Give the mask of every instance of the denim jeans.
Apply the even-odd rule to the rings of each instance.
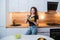
[[[28,32],[27,30],[26,35],[31,35],[29,34],[36,35],[37,33],[37,27],[35,26],[31,26],[28,28]]]

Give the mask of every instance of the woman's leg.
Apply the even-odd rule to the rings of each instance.
[[[32,35],[37,35],[37,27],[36,26],[32,26],[31,31],[32,29]]]
[[[32,32],[31,33],[31,28],[29,27],[26,33],[26,35],[30,35]]]

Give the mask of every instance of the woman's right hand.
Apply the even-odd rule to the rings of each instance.
[[[28,19],[29,15],[27,15],[25,23],[29,22],[28,21]]]

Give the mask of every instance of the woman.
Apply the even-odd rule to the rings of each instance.
[[[36,35],[37,33],[37,24],[38,18],[37,11],[36,7],[32,7],[30,11],[30,15],[28,16],[27,21],[29,24],[29,28],[27,32],[26,31],[26,35],[31,35],[29,34]]]

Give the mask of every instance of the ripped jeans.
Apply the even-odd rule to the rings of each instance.
[[[27,30],[26,35],[32,35],[30,34],[34,35],[37,35],[37,27],[35,26],[31,26],[28,28],[28,32]]]

